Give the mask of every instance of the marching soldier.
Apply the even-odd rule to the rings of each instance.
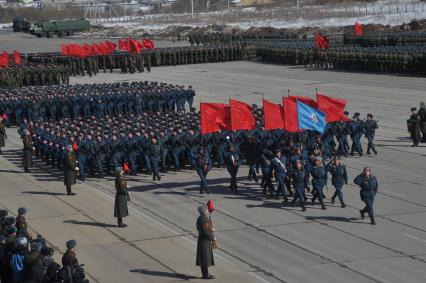
[[[5,140],[7,137],[5,123],[2,117],[0,115],[0,155],[2,152],[2,147],[5,147]]]
[[[378,185],[377,178],[371,174],[371,170],[369,167],[365,167],[362,173],[354,179],[354,183],[361,187],[360,195],[361,199],[366,205],[364,209],[360,210],[361,218],[364,219],[365,213],[368,213],[371,221],[371,226],[376,224],[374,217],[373,207],[375,196],[378,191]]]
[[[365,135],[368,141],[367,154],[371,154],[372,150],[376,156],[377,152],[375,148],[374,141],[375,131],[378,127],[378,124],[376,120],[373,120],[373,116],[370,112],[368,115],[367,113],[367,119],[364,123],[363,128]]]
[[[313,192],[312,205],[316,204],[315,203],[315,200],[318,198],[321,205],[321,209],[326,210],[326,208],[323,199],[323,190],[325,186],[327,183],[327,172],[321,163],[322,161],[321,157],[316,157],[314,165],[314,167],[312,167],[310,171],[310,175],[312,176],[312,182]]]
[[[205,193],[210,194],[207,183],[207,179],[206,178],[208,173],[211,169],[212,168],[212,164],[210,159],[208,155],[205,151],[204,149],[200,149],[197,157],[195,158],[197,159],[196,166],[197,174],[199,175],[200,179],[200,194],[204,194]]]
[[[328,166],[327,170],[331,173],[332,177],[332,184],[335,188],[335,192],[331,199],[331,203],[334,204],[336,196],[337,198],[338,196],[342,208],[346,207],[346,206],[343,199],[342,189],[343,185],[348,183],[348,179],[347,172],[345,165],[343,165],[340,158],[336,158],[334,162],[334,165],[333,163],[329,165]]]
[[[240,159],[233,145],[230,145],[228,150],[229,151],[224,154],[225,161],[226,159],[226,164],[227,170],[231,177],[231,181],[230,188],[232,192],[238,193],[237,182],[237,177],[238,171],[240,164]]]
[[[291,203],[293,205],[295,204],[296,200],[299,200],[302,210],[302,211],[306,211],[305,202],[305,193],[304,191],[308,181],[308,176],[304,168],[301,160],[297,160],[295,168],[292,171],[291,177],[294,189],[295,189],[295,194],[294,198]]]
[[[269,173],[271,177],[270,178],[274,175],[278,185],[277,191],[275,196],[278,200],[279,199],[279,195],[280,193],[283,197],[285,202],[289,201],[288,200],[285,187],[285,178],[287,173],[285,157],[281,157],[281,149],[280,151],[279,149],[275,151],[275,156],[270,163],[270,166]]]

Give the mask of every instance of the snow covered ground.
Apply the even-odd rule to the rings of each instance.
[[[126,18],[101,19],[101,25],[109,28],[118,27],[130,30],[138,30],[155,31],[162,30],[172,25],[183,25],[195,27],[214,24],[238,27],[242,29],[247,29],[251,27],[299,28],[306,27],[337,27],[351,25],[357,20],[364,24],[380,24],[393,26],[408,23],[414,19],[426,19],[426,2],[420,2],[416,0],[398,1],[393,1],[385,0],[367,4],[357,4],[349,6],[317,7],[311,6],[303,7],[297,15],[295,10],[286,10],[274,9],[251,12],[247,13],[234,11],[217,13],[218,12],[194,14],[195,15],[185,14],[149,15],[147,16],[134,18],[130,17]]]

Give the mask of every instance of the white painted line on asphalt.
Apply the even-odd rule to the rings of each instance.
[[[254,272],[248,272],[249,274],[257,279],[261,282],[268,283],[270,283],[270,281],[268,281],[260,276]]]
[[[391,282],[383,278],[372,273],[365,270],[361,270],[361,272],[366,274],[375,279],[383,283],[388,283]]]
[[[392,192],[387,190],[381,189],[382,192],[386,192],[390,194],[398,196],[405,197],[405,195]]]
[[[425,243],[426,243],[426,240],[412,235],[405,233],[404,235],[410,238],[421,241]]]

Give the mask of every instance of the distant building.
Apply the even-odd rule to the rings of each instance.
[[[233,1],[235,4],[235,6],[240,7],[254,6],[263,5],[267,5],[274,4],[274,0],[243,0],[239,1]]]

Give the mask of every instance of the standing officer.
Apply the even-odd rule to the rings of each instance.
[[[346,207],[346,206],[343,199],[342,189],[343,185],[348,183],[348,179],[347,172],[345,165],[343,165],[340,158],[336,158],[334,164],[330,164],[327,169],[331,174],[332,176],[332,184],[335,188],[335,192],[331,199],[331,203],[334,204],[336,196],[337,198],[338,196],[342,208]]]
[[[422,133],[423,136],[421,141],[424,143],[426,143],[426,107],[424,102],[420,102],[420,108],[418,112],[420,120],[420,129]]]
[[[212,243],[214,239],[213,231],[211,223],[209,219],[209,213],[207,205],[202,205],[198,207],[199,216],[196,223],[198,234],[197,248],[196,265],[201,267],[202,279],[214,279],[215,277],[209,274],[208,269],[209,266],[214,266],[214,261],[213,254]]]
[[[303,169],[302,161],[297,159],[295,167],[292,171],[291,177],[294,189],[295,189],[295,196],[292,202],[291,203],[293,206],[295,203],[298,199],[302,208],[302,211],[306,211],[304,200],[305,200],[305,195],[304,191],[308,181],[308,176],[304,168]]]
[[[420,138],[420,118],[416,108],[414,107],[410,109],[412,113],[409,120],[407,120],[407,126],[410,133],[411,138],[413,142],[413,147],[418,146],[418,145]]]
[[[151,138],[151,143],[149,147],[149,155],[151,167],[153,174],[153,181],[157,181],[156,180],[160,181],[161,179],[160,175],[159,174],[159,166],[161,155],[161,148],[159,144],[157,142],[156,138]]]
[[[76,194],[72,192],[71,187],[72,185],[76,184],[76,174],[79,169],[76,165],[76,158],[73,151],[72,145],[67,145],[66,149],[67,151],[64,167],[64,185],[66,186],[67,194],[70,195],[74,195]]]
[[[6,133],[6,129],[5,124],[2,117],[0,115],[0,155],[2,152],[1,148],[4,147],[5,147],[5,140],[7,136]]]
[[[33,150],[32,139],[30,133],[28,129],[24,129],[23,134],[24,132],[23,143],[24,147],[23,152],[23,164],[25,172],[25,173],[29,173],[30,172],[28,168],[32,166],[32,154]]]
[[[375,148],[374,141],[375,131],[378,127],[378,124],[376,120],[373,120],[373,116],[370,112],[368,115],[367,113],[367,120],[365,121],[364,122],[363,128],[365,135],[368,141],[367,154],[371,154],[371,150],[373,151],[376,156],[377,154],[377,152]]]
[[[200,179],[200,194],[204,194],[205,192],[208,194],[210,193],[208,187],[206,178],[208,173],[211,169],[212,168],[212,164],[210,159],[208,155],[205,151],[204,149],[200,149],[198,155],[197,157],[196,155],[196,166],[197,174],[199,175]]]
[[[378,190],[378,182],[376,177],[371,174],[371,170],[369,167],[365,167],[362,173],[354,179],[354,183],[361,187],[360,195],[361,199],[366,205],[364,209],[360,210],[361,218],[364,219],[365,212],[367,212],[370,218],[372,226],[376,224],[374,217],[373,207],[375,196]]]
[[[353,157],[355,151],[360,155],[358,156],[362,156],[362,151],[363,153],[362,146],[360,141],[362,134],[362,125],[360,121],[359,122],[359,117],[358,115],[354,115],[352,120],[348,124],[348,130],[353,143],[352,144],[351,150],[351,154]]]
[[[286,166],[285,158],[282,158],[281,153],[281,149],[280,151],[279,149],[275,151],[275,156],[271,161],[270,166],[269,173],[272,179],[273,173],[275,176],[275,178],[278,184],[278,185],[277,191],[275,196],[278,200],[280,192],[283,197],[285,202],[289,201],[288,200],[285,189],[285,179],[287,171]]]
[[[240,164],[240,159],[235,149],[234,145],[231,144],[229,147],[228,152],[225,153],[224,156],[227,168],[228,173],[231,175],[231,181],[230,188],[232,192],[238,193],[237,182],[237,177],[238,171]]]
[[[324,187],[327,183],[327,172],[321,163],[322,161],[321,157],[316,157],[315,162],[315,164],[310,171],[312,178],[313,193],[312,204],[314,205],[317,198],[319,199],[321,205],[321,209],[326,210],[323,199],[323,189]]]
[[[124,171],[122,167],[117,167],[115,170],[115,188],[116,192],[115,196],[114,213],[114,217],[116,217],[118,222],[118,227],[127,227],[127,225],[123,223],[122,218],[128,216],[128,212],[127,201],[130,201],[130,198],[128,190],[128,186],[124,175]]]

